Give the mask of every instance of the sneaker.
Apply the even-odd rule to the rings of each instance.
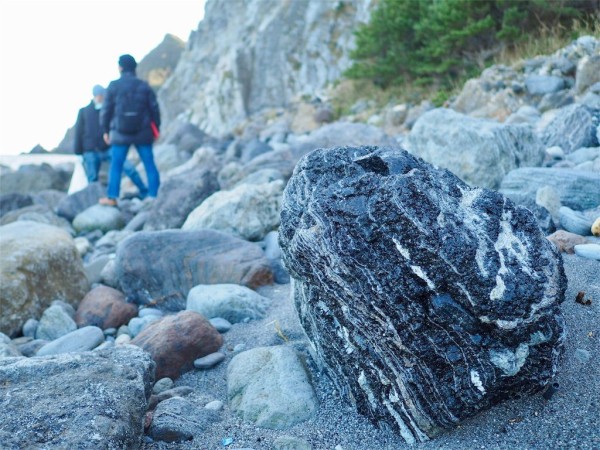
[[[99,199],[99,204],[106,206],[116,207],[117,205],[117,200],[106,197],[103,197]]]

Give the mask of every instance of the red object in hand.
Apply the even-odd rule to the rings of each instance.
[[[158,129],[154,121],[151,121],[151,127],[154,139],[157,140],[160,134]]]

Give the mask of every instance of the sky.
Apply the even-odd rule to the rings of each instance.
[[[185,41],[203,18],[205,0],[81,0],[59,1],[53,0],[0,0],[0,155],[14,155],[29,151],[38,144],[48,150],[57,147],[68,129],[74,125],[79,109],[92,100],[92,87],[96,84],[107,86],[110,81],[119,77],[117,61],[119,56],[126,53],[133,55],[138,62],[160,44],[166,34],[170,33]]]

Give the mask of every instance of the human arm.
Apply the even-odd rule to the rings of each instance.
[[[82,155],[84,151],[83,144],[83,136],[85,124],[84,123],[84,118],[83,109],[80,109],[77,118],[75,126],[74,152],[74,154]]]

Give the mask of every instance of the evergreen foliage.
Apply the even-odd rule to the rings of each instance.
[[[349,78],[368,79],[382,87],[401,84],[408,80],[420,80],[426,84],[435,81],[448,83],[482,68],[486,60],[500,49],[516,44],[528,34],[558,28],[563,32],[568,32],[574,19],[585,22],[599,19],[600,1],[596,0],[380,0],[368,23],[356,30],[356,48],[350,55],[355,64],[345,73]]]

